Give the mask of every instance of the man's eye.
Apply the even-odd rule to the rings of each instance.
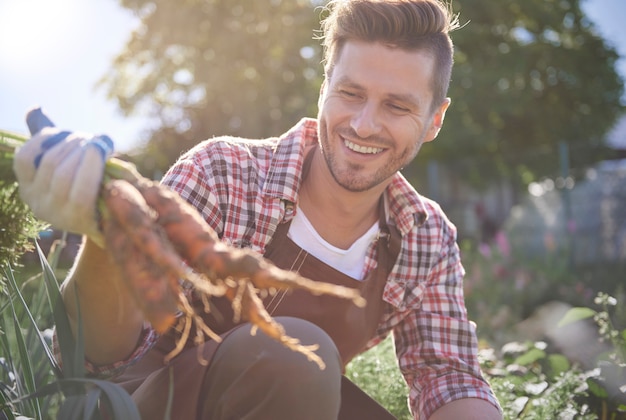
[[[411,111],[407,108],[403,106],[395,104],[391,103],[393,104],[389,104],[389,106],[393,111],[401,113],[407,113]]]
[[[340,93],[344,96],[351,98],[355,98],[359,96],[355,93],[351,91],[341,90]]]

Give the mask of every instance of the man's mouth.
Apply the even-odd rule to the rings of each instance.
[[[351,142],[347,140],[344,140],[344,143],[347,148],[358,153],[367,154],[376,154],[381,152],[385,149],[380,148],[361,146]]]

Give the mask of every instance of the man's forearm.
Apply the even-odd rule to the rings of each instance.
[[[137,344],[143,325],[143,317],[122,281],[120,273],[109,254],[86,238],[71,271],[62,287],[62,294],[75,337],[79,312],[82,322],[86,357],[93,363],[99,365],[112,363],[126,358],[134,349]]]
[[[451,402],[438,409],[430,418],[429,420],[448,420],[452,419],[473,420],[501,420],[503,419],[502,415],[496,407],[487,401],[475,398],[466,398]]]

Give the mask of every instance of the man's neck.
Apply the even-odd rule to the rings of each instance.
[[[328,171],[323,157],[319,149],[313,149],[314,154],[309,171],[304,180],[300,190],[299,205],[319,235],[332,245],[342,249],[348,249],[355,240],[363,235],[379,218],[379,201],[385,186],[362,192],[351,192],[338,185]]]

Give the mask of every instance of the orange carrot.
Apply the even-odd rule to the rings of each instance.
[[[249,321],[253,327],[252,331],[254,334],[257,328],[271,338],[279,342],[291,350],[302,353],[311,361],[317,364],[322,370],[325,369],[325,362],[314,352],[320,347],[316,345],[304,346],[298,339],[287,336],[282,325],[276,322],[266,310],[262,302],[251,283],[244,281],[240,281],[238,288],[232,288],[228,290],[226,296],[232,301],[236,316],[240,316],[244,320]]]
[[[290,289],[304,289],[314,294],[329,294],[351,300],[359,307],[365,306],[365,301],[360,295],[358,290],[310,280],[296,273],[278,268],[253,251],[246,249],[235,249],[221,242],[196,209],[174,192],[160,185],[150,182],[144,182],[136,186],[150,207],[154,209],[159,216],[157,222],[165,229],[167,236],[175,248],[186,261],[197,270],[203,272],[211,279],[242,278],[248,279],[256,288],[281,290]]]
[[[317,346],[304,346],[296,339],[287,336],[282,326],[269,315],[257,293],[267,290],[273,291],[300,288],[315,294],[329,294],[352,300],[356,305],[363,306],[365,302],[355,289],[309,280],[296,273],[280,269],[250,250],[231,248],[220,241],[217,235],[202,218],[196,209],[174,192],[159,184],[141,177],[134,171],[114,163],[109,166],[123,179],[110,179],[105,182],[101,193],[103,225],[107,247],[124,273],[127,284],[146,318],[159,333],[163,333],[178,320],[176,329],[181,333],[175,349],[166,358],[167,362],[182,350],[192,331],[191,325],[195,323],[195,342],[200,342],[207,336],[214,340],[221,340],[204,322],[189,303],[180,286],[182,280],[189,281],[202,298],[225,295],[231,302],[236,317],[235,322],[248,321],[253,325],[253,331],[260,329],[267,335],[293,350],[304,354],[323,369],[325,364],[315,353]]]
[[[107,214],[103,218],[103,230],[107,246],[115,261],[121,268],[130,291],[146,318],[160,334],[164,332],[174,323],[178,310],[178,279],[184,271],[184,264],[164,238],[164,234],[154,222],[154,216],[134,187],[125,181],[115,180],[107,183],[103,189],[102,197],[106,205]]]

